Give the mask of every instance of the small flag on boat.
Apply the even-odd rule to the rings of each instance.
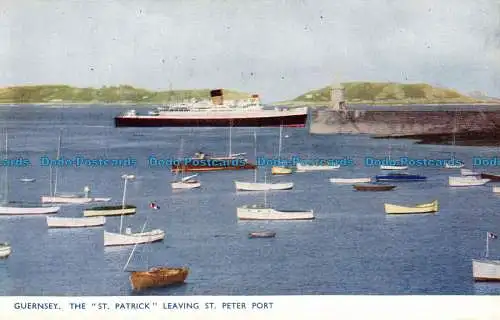
[[[150,205],[150,209],[151,208],[155,210],[161,209],[160,208],[156,203],[152,202]]]
[[[491,239],[496,239],[499,237],[495,234],[490,232],[488,232],[488,238]]]

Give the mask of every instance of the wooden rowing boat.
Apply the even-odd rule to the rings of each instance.
[[[412,207],[396,205],[392,204],[384,204],[385,212],[388,214],[412,214],[433,213],[439,211],[439,207],[438,200],[434,200],[433,202],[422,204],[416,205]]]
[[[147,271],[131,271],[129,279],[133,290],[138,291],[150,288],[155,288],[164,287],[175,284],[180,284],[184,283],[189,273],[189,269],[186,267],[179,268],[161,267],[155,267]]]
[[[392,190],[396,188],[396,186],[392,185],[373,184],[369,184],[368,183],[364,184],[357,184],[353,185],[353,188],[358,191],[388,191]]]

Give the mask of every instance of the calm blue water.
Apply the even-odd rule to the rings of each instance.
[[[393,192],[367,193],[352,191],[351,187],[334,185],[327,180],[331,177],[364,177],[379,174],[378,168],[367,168],[359,163],[364,156],[385,157],[389,141],[371,140],[365,136],[309,136],[305,129],[285,129],[284,156],[333,158],[349,156],[358,161],[357,167],[343,168],[337,172],[299,173],[278,180],[295,182],[294,190],[268,193],[267,198],[275,207],[286,209],[314,209],[317,219],[313,221],[283,222],[237,222],[236,206],[264,201],[261,193],[236,194],[233,181],[237,179],[253,180],[253,171],[207,173],[200,175],[203,189],[172,193],[169,183],[173,177],[167,168],[147,168],[145,159],[152,153],[165,158],[179,155],[180,140],[184,139],[184,153],[188,155],[199,150],[217,153],[228,152],[228,128],[113,128],[113,116],[123,109],[88,107],[65,109],[22,106],[18,108],[0,107],[0,127],[9,127],[9,158],[24,157],[32,160],[32,167],[9,169],[11,201],[37,202],[40,196],[49,192],[48,169],[38,167],[38,158],[47,153],[55,157],[59,128],[64,128],[62,155],[69,157],[80,155],[90,158],[137,158],[138,168],[66,168],[60,171],[59,190],[63,192],[80,192],[85,184],[90,184],[94,195],[112,197],[115,203],[120,203],[122,192],[121,174],[134,173],[139,178],[128,185],[127,202],[138,206],[138,214],[125,218],[125,225],[139,231],[147,218],[149,228],[165,228],[167,236],[164,242],[139,247],[130,265],[131,269],[142,269],[152,265],[188,265],[192,270],[185,286],[147,291],[146,295],[268,295],[317,294],[500,294],[500,284],[473,284],[470,259],[484,255],[486,231],[500,232],[500,196],[493,194],[490,186],[456,190],[447,187],[447,178],[453,170],[430,168],[410,170],[429,177],[428,182],[402,183]],[[47,230],[45,217],[2,217],[0,221],[0,241],[10,241],[14,251],[8,259],[0,260],[0,295],[131,295],[128,274],[122,271],[132,248],[115,249],[103,248],[103,228],[80,230]],[[383,210],[383,202],[407,204],[426,202],[439,198],[441,209],[437,215],[387,217]],[[447,158],[451,149],[447,146],[412,145],[412,141],[396,140],[392,147],[392,156]],[[253,159],[253,128],[233,128],[232,152],[247,152]],[[270,156],[278,150],[278,129],[258,129],[258,154]],[[492,148],[457,147],[457,157],[469,161],[474,156],[495,156],[499,151]],[[247,233],[261,228],[278,232],[276,239],[247,239]],[[84,206],[64,206],[58,215],[68,217],[81,216]],[[118,231],[120,218],[107,218],[106,230]],[[500,240],[489,243],[491,257],[500,257]],[[152,211],[147,207],[152,200],[162,206],[160,211]],[[25,184],[18,181],[22,177],[37,178],[36,182]]]

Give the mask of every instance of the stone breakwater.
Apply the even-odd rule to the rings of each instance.
[[[310,133],[315,134],[369,134],[378,137],[403,137],[407,138],[411,136],[418,139],[425,137],[436,137],[451,136],[456,125],[457,137],[465,138],[474,136],[479,139],[482,135],[489,136],[500,136],[500,110],[496,109],[486,110],[443,110],[438,108],[434,111],[414,109],[415,110],[393,110],[400,107],[393,107],[388,110],[355,110],[337,111],[325,109],[313,110],[311,116]]]

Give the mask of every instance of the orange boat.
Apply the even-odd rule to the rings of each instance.
[[[138,291],[145,289],[152,288],[157,288],[164,287],[175,284],[180,284],[184,283],[189,273],[189,269],[186,267],[179,268],[159,267],[155,267],[147,271],[132,271],[129,278],[133,290]]]

